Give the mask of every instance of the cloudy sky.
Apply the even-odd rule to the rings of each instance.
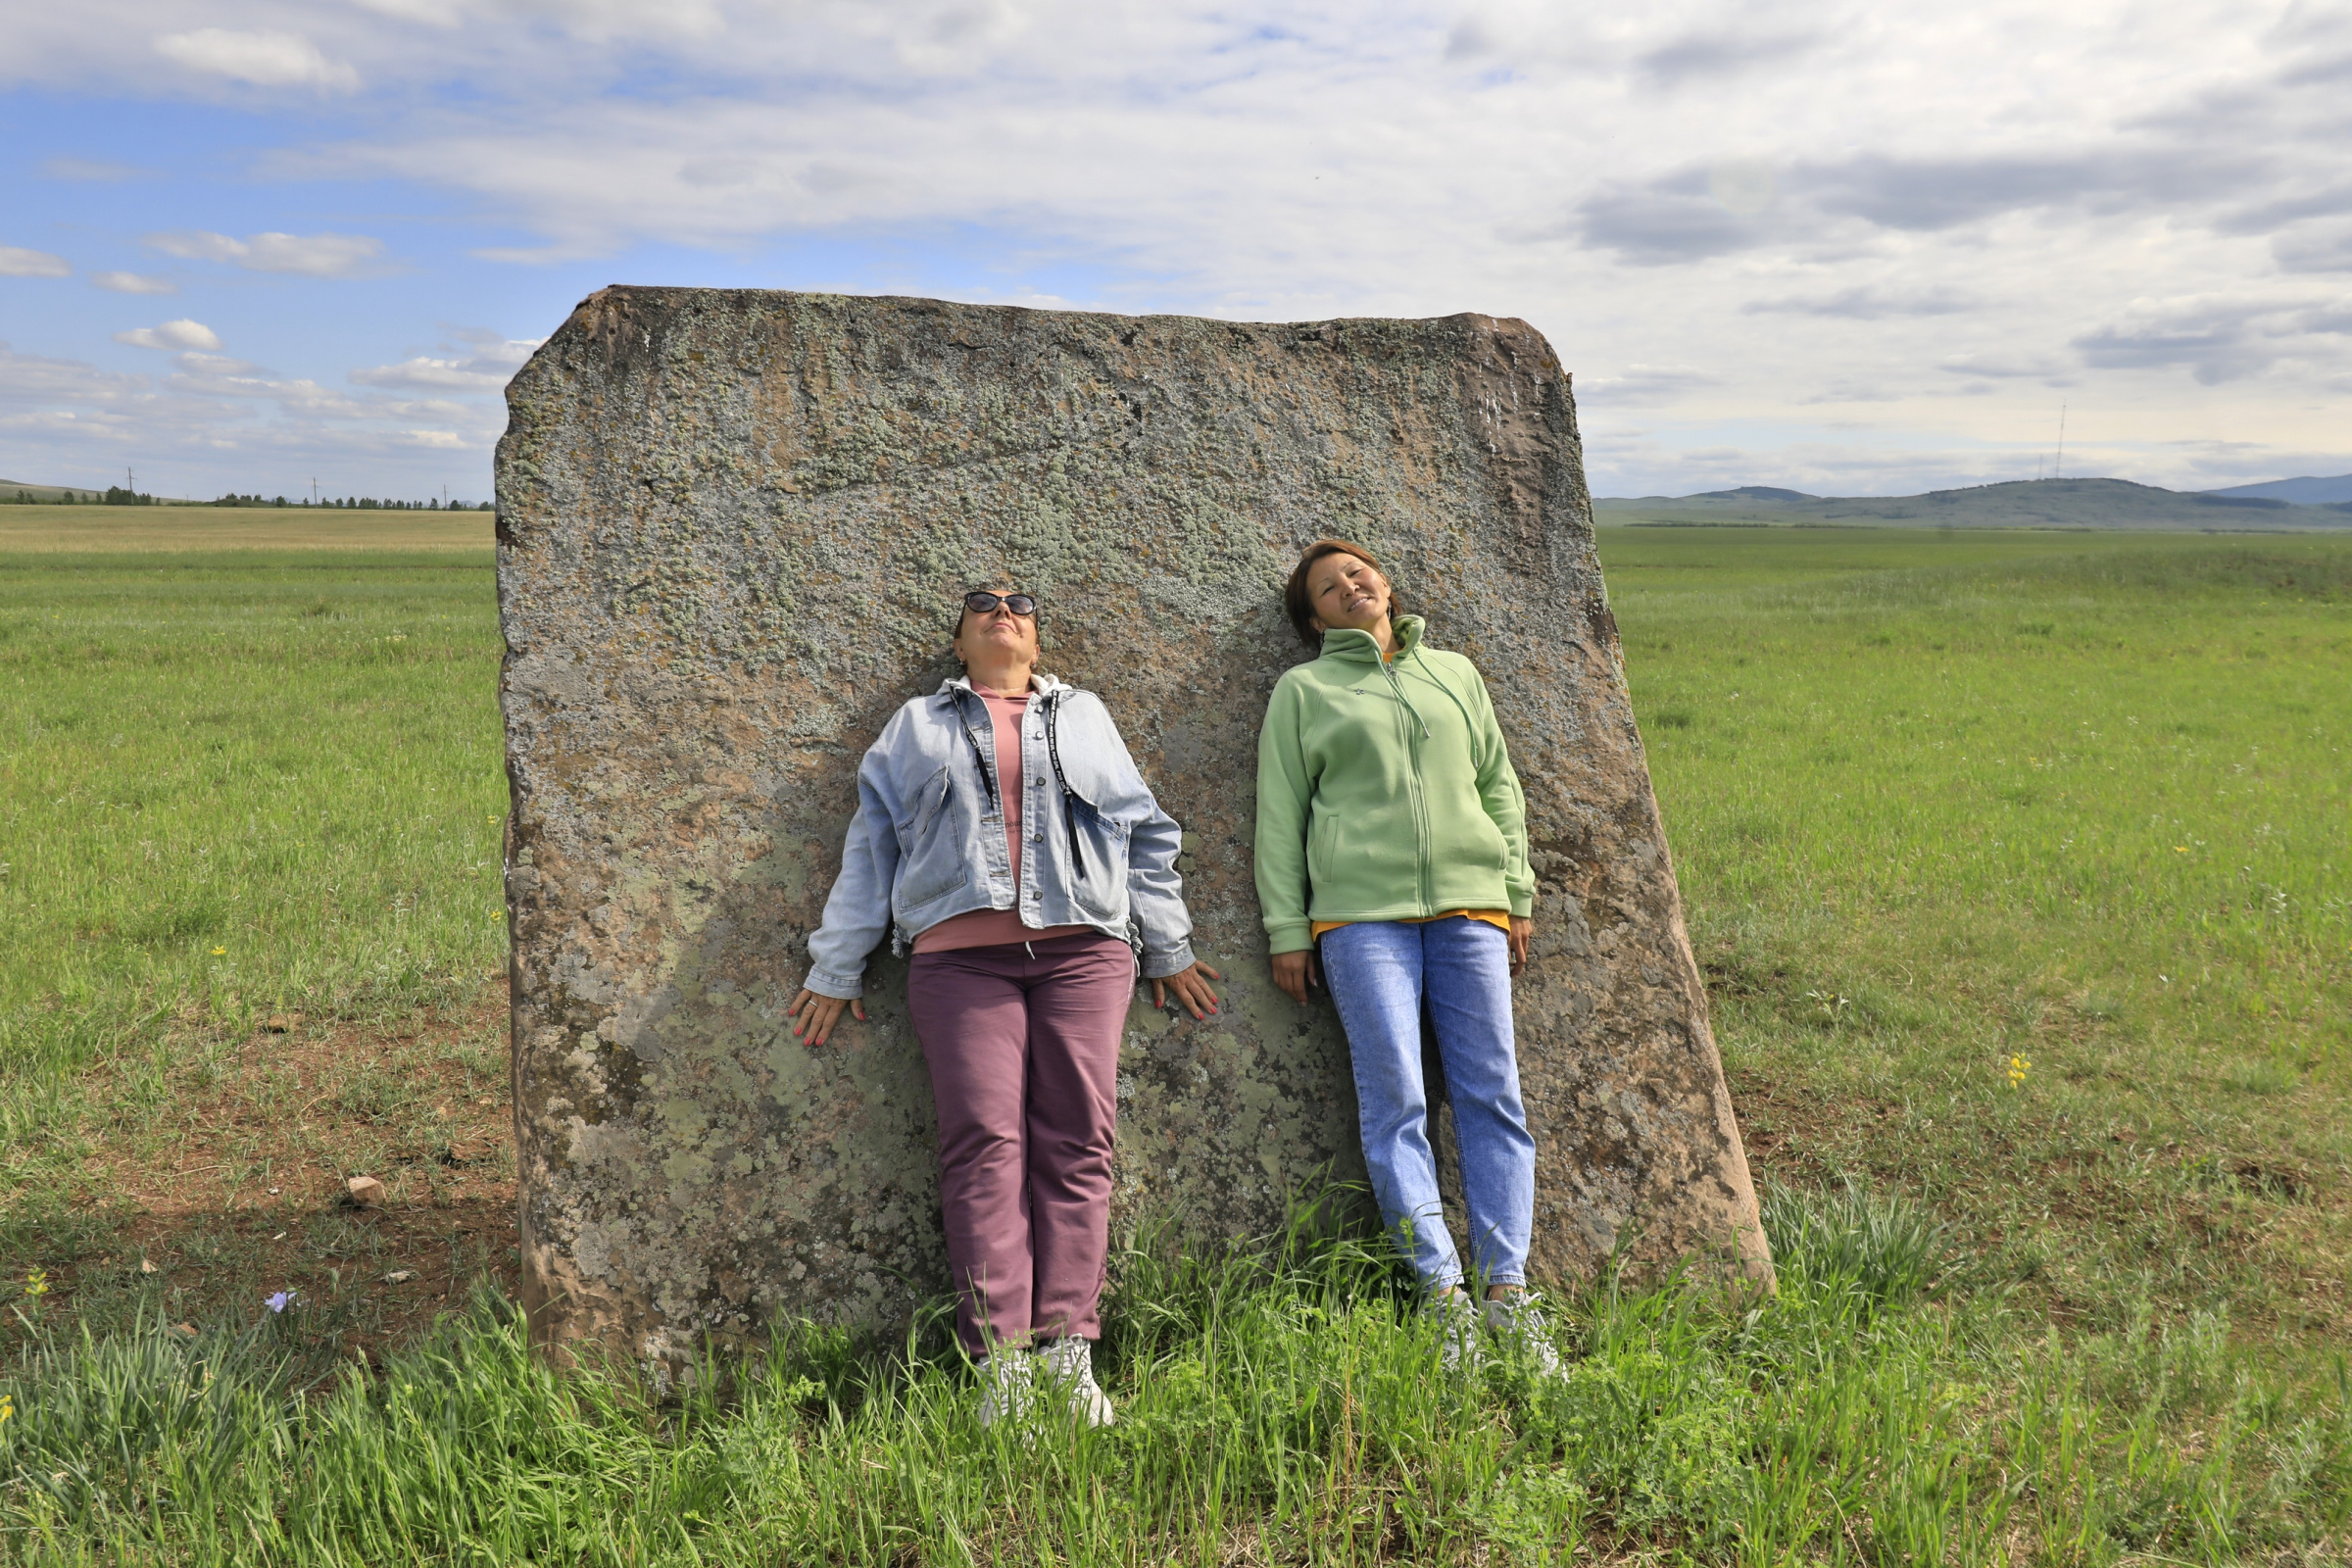
[[[582,295],[610,281],[808,288],[1259,319],[1489,312],[1534,321],[1575,373],[1596,493],[1680,493],[1744,482],[1862,495],[2032,476],[2049,461],[2065,410],[2068,468],[2191,489],[2352,466],[2352,3],[2175,0],[1576,5],[1004,0],[25,0],[0,17],[0,477],[102,485],[130,465],[153,491],[486,496],[504,378]]]

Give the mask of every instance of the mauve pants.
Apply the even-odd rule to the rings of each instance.
[[[1099,1300],[1105,1277],[1118,1049],[1134,984],[1134,956],[1125,943],[1099,932],[1037,941],[914,955],[908,976],[909,1011],[930,1069],[938,1114],[942,1202],[950,1260],[958,1295],[957,1332],[974,1356],[1038,1337],[1100,1337]]]

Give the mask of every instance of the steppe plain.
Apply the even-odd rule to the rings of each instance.
[[[564,1380],[530,1359],[505,1298],[514,1248],[501,978],[499,658],[485,515],[0,507],[0,1261],[15,1307],[0,1390],[0,1555],[52,1562],[1419,1561],[2322,1562],[2352,1553],[2352,536],[1603,525],[1601,544],[1632,683],[1784,1284],[1771,1302],[1602,1284],[1562,1298],[1565,1383],[1509,1364],[1447,1381],[1377,1245],[1299,1232],[1242,1259],[1187,1256],[1147,1233],[1121,1261],[1105,1356],[1121,1425],[1024,1445],[978,1429],[937,1321],[887,1347],[799,1330],[666,1405],[618,1368]],[[384,1179],[384,1206],[351,1208],[345,1176]]]

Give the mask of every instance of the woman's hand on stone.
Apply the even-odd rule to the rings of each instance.
[[[1510,957],[1509,973],[1515,978],[1528,964],[1533,928],[1532,918],[1511,916],[1509,920],[1508,943]]]
[[[1309,988],[1319,988],[1321,984],[1317,959],[1312,950],[1300,950],[1272,956],[1270,962],[1274,983],[1297,1003],[1305,1004]]]
[[[1171,990],[1197,1020],[1219,1011],[1216,996],[1207,981],[1221,978],[1219,972],[1202,963],[1196,962],[1190,967],[1173,975],[1152,980],[1154,1008],[1164,1008],[1167,995]]]
[[[797,993],[787,1012],[795,1019],[794,1034],[810,1047],[822,1046],[833,1031],[845,1007],[849,1008],[858,1021],[866,1022],[861,1001],[849,1001],[818,995],[805,988]]]

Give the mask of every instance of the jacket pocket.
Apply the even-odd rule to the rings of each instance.
[[[1066,803],[1069,828],[1065,828],[1065,850],[1074,847],[1084,862],[1070,865],[1071,891],[1075,902],[1087,911],[1106,920],[1123,915],[1129,860],[1127,828],[1081,802]]]
[[[1474,798],[1438,816],[1439,833],[1432,848],[1440,876],[1448,871],[1507,878],[1510,866],[1510,839]]]
[[[902,844],[902,862],[895,892],[898,906],[907,909],[917,908],[952,890],[965,878],[967,869],[959,836],[953,831],[957,814],[950,809],[954,793],[952,773],[944,765],[922,792],[922,803]]]
[[[1310,881],[1332,879],[1332,854],[1337,838],[1337,816],[1335,812],[1310,807],[1311,815],[1306,848],[1306,862]]]
[[[952,771],[944,764],[923,791],[923,801],[910,831],[910,841],[919,842],[927,832],[953,792]]]

